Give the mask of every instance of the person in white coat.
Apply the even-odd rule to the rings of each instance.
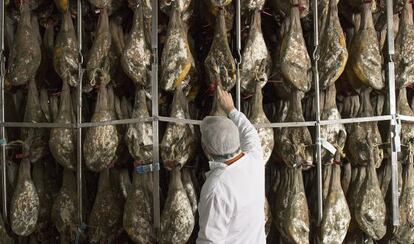
[[[196,244],[266,244],[265,229],[265,214],[264,210],[265,200],[265,165],[259,136],[256,130],[244,114],[235,109],[233,99],[229,93],[218,88],[218,102],[229,118],[222,116],[207,116],[200,125],[202,146],[205,153],[209,160],[210,170],[207,174],[207,178],[201,190],[199,206],[199,224],[200,228]]]

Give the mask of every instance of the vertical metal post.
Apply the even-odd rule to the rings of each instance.
[[[83,197],[82,191],[83,193],[82,184],[82,130],[81,126],[82,120],[82,84],[83,70],[82,66],[83,62],[82,47],[82,0],[77,0],[77,24],[78,46],[79,57],[78,70],[78,82],[77,97],[78,101],[77,106],[77,118],[76,122],[77,132],[77,186],[78,208],[78,214],[79,226],[83,226],[83,202],[82,195]]]
[[[158,109],[158,45],[158,0],[152,0],[152,34],[151,43],[152,49],[153,61],[151,69],[152,97],[152,115],[154,119],[152,123],[153,129],[153,163],[159,163],[159,132]],[[153,174],[153,212],[154,230],[156,235],[158,236],[160,225],[160,207],[159,184],[159,171],[155,170],[152,174]]]
[[[322,220],[323,216],[323,206],[322,197],[323,193],[322,184],[322,173],[321,150],[321,139],[320,134],[321,130],[320,121],[320,98],[319,81],[318,62],[319,58],[318,49],[319,45],[318,8],[318,0],[313,0],[313,24],[314,38],[313,36],[314,41],[313,62],[313,79],[315,83],[316,105],[316,145],[317,167],[317,182],[318,204],[318,224],[320,224]]]
[[[392,196],[392,222],[394,226],[399,226],[399,203],[398,180],[398,167],[397,154],[400,150],[400,138],[396,116],[396,106],[395,83],[395,69],[393,60],[394,50],[394,41],[393,18],[393,0],[386,0],[387,28],[388,61],[387,68],[387,76],[389,88],[390,113],[392,118],[390,122],[391,126],[391,162],[392,176],[391,180]]]
[[[5,120],[5,102],[4,93],[5,71],[5,58],[4,51],[5,47],[4,43],[5,13],[5,9],[4,0],[1,0],[0,3],[0,122],[4,124]],[[1,156],[2,182],[2,204],[3,218],[6,223],[7,219],[7,185],[6,162],[6,147],[5,128],[3,124],[2,124],[0,128],[0,140],[2,141],[1,146]]]
[[[236,0],[236,44],[237,54],[238,56],[236,60],[236,107],[239,111],[241,109],[241,105],[240,76],[240,66],[242,58],[241,53],[241,5],[240,0]]]

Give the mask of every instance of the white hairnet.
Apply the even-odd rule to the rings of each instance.
[[[238,129],[234,123],[229,119],[225,117],[221,116],[206,116],[203,120],[200,126],[201,134],[201,139],[205,153],[214,159],[222,159],[226,160],[232,157],[239,152],[240,148],[240,144],[239,133]]]

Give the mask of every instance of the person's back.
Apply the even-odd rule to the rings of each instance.
[[[201,192],[199,208],[200,220],[200,230],[197,242],[198,244],[211,243],[259,244],[266,243],[264,225],[265,227],[264,208],[265,201],[264,178],[264,165],[260,143],[260,139],[255,129],[250,123],[244,115],[235,109],[231,109],[229,116],[237,127],[240,135],[240,150],[229,160],[214,160],[210,161],[210,170],[207,174],[207,179],[203,187]],[[202,145],[207,155],[216,148],[205,148],[208,146]],[[211,128],[215,128],[218,132],[220,125],[211,125]],[[208,138],[216,139],[214,134]],[[229,132],[222,129],[221,133]],[[213,120],[219,118],[212,118],[209,120]],[[238,135],[233,135],[238,138]]]

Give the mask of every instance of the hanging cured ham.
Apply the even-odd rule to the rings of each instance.
[[[346,46],[346,40],[339,21],[337,5],[337,0],[330,0],[326,18],[324,25],[321,31],[320,50],[320,68],[319,72],[322,90],[332,85],[340,76],[344,70],[348,59],[348,52]]]
[[[253,124],[266,124],[270,123],[263,110],[262,101],[262,91],[261,86],[257,83],[255,94],[251,102],[251,111],[249,117],[250,122]],[[257,131],[261,140],[261,144],[263,152],[263,160],[267,163],[272,153],[274,145],[274,133],[272,128],[257,128]]]
[[[123,217],[123,226],[125,230],[128,234],[131,239],[137,243],[150,244],[155,242],[151,232],[152,224],[152,191],[148,187],[152,181],[152,179],[149,173],[139,174],[134,172],[133,178],[133,182],[129,189],[125,205]]]
[[[196,142],[197,140],[193,125],[188,124],[176,123],[170,123],[167,127],[162,140],[160,147],[161,153],[161,157],[164,162],[164,167],[169,170],[171,170],[178,166],[181,167],[189,161],[194,155],[196,147]],[[176,90],[173,101],[171,107],[172,107],[170,116],[175,118],[184,119],[189,119],[188,102],[181,89],[179,86]]]
[[[31,243],[125,243],[196,243],[199,196],[208,169],[207,158],[201,154],[198,121],[207,115],[228,117],[218,101],[217,87],[230,92],[234,98],[241,98],[241,109],[257,129],[266,167],[265,177],[264,230],[269,243],[307,244],[414,243],[414,167],[413,163],[414,123],[404,120],[414,115],[409,103],[413,97],[414,63],[414,26],[412,0],[393,0],[393,6],[387,6],[386,0],[318,0],[318,34],[312,26],[313,11],[308,0],[159,0],[156,7],[153,0],[84,0],[78,6],[76,0],[4,0],[4,48],[0,62],[5,60],[5,140],[0,140],[6,147],[6,206],[8,216],[0,219],[0,243],[26,242]],[[365,118],[374,116],[389,117],[393,102],[387,94],[386,61],[394,61],[397,116],[401,150],[397,154],[397,188],[400,218],[400,226],[392,226],[393,167],[391,126],[388,120],[374,122]],[[317,140],[321,142],[323,216],[319,219],[318,171],[316,167]],[[319,60],[320,102],[316,100],[311,54]],[[388,24],[393,24],[395,40],[395,55],[388,56],[387,34]],[[316,138],[316,118],[318,107],[321,121],[320,138]],[[387,23],[387,7],[392,7],[393,23]],[[340,119],[357,117],[367,122],[353,123]],[[81,138],[77,138],[78,122],[82,122]],[[318,48],[313,51],[315,34],[319,37]],[[78,163],[83,167],[78,179],[76,174]],[[161,137],[154,146],[153,132]],[[237,77],[240,81],[241,95],[236,87]],[[42,123],[52,123],[46,128],[41,128]],[[159,171],[158,177],[158,162],[165,167]],[[77,162],[77,153],[81,153],[81,162]],[[152,10],[159,12],[155,21]],[[158,79],[157,88],[151,85]],[[78,197],[78,189],[85,193]],[[240,76],[236,77],[238,65]]]
[[[21,137],[25,143],[29,148],[28,155],[32,163],[35,163],[48,154],[48,130],[45,128],[21,128]],[[28,90],[27,101],[24,116],[24,121],[28,122],[37,123],[47,122],[46,117],[41,107],[39,99],[39,95],[35,80],[30,80],[28,86]]]
[[[414,78],[414,32],[413,13],[412,4],[407,0],[401,16],[398,31],[398,33],[395,39],[396,67],[396,78],[395,83],[397,88],[406,86],[412,83]]]
[[[178,167],[171,171],[171,177],[169,187],[168,195],[161,217],[160,244],[173,243],[186,243],[188,240],[193,230],[195,224],[195,220],[192,208],[191,203],[184,188],[181,178],[181,173]]]
[[[261,20],[260,11],[256,11],[253,16],[251,21],[250,28],[249,36],[244,47],[242,54],[242,61],[240,66],[241,72],[241,88],[243,93],[247,95],[254,94],[256,85],[258,82],[262,87],[267,83],[271,67],[271,58],[266,45],[263,35],[261,27]]]
[[[92,46],[89,52],[89,58],[86,67],[89,82],[91,86],[93,86],[100,83],[101,80],[106,79],[109,71],[108,63],[108,56],[109,50],[111,46],[111,35],[109,25],[109,21],[107,9],[101,9],[99,17],[97,30],[95,34],[95,38]]]
[[[127,130],[125,139],[130,153],[137,162],[139,161],[142,163],[148,163],[152,161],[152,148],[153,144],[152,135],[152,126],[151,122],[140,122],[138,123],[129,125]],[[144,119],[149,117],[146,100],[145,93],[143,90],[136,90],[134,109],[132,113],[132,118]]]
[[[90,214],[89,219],[89,225],[93,227],[89,233],[89,240],[93,243],[98,243],[107,242],[115,240],[119,227],[121,223],[121,203],[116,196],[115,189],[112,185],[111,182],[109,169],[105,169],[100,173],[98,186],[98,190],[93,207]]]
[[[321,237],[322,243],[335,243],[339,244],[342,243],[346,236],[347,232],[351,219],[350,211],[340,182],[341,178],[340,165],[332,165],[330,166],[324,166],[326,167],[330,167],[332,171],[330,179],[330,183],[328,188],[323,189],[326,196],[323,204],[324,208],[322,221],[321,226]]]
[[[401,194],[399,199],[400,213],[400,226],[396,228],[396,230],[393,235],[396,241],[400,243],[410,243],[414,242],[414,215],[413,213],[414,205],[412,200],[414,196],[414,170],[412,162],[412,156],[409,162],[403,165],[402,170],[402,179],[403,181]]]
[[[55,70],[62,80],[63,80],[72,86],[76,86],[78,83],[78,60],[79,56],[78,49],[78,43],[75,30],[73,24],[71,16],[69,11],[65,12],[67,13],[62,14],[62,21],[60,31],[57,36],[55,42],[53,64]]]
[[[280,132],[277,134],[275,143],[277,150],[281,156],[283,160],[288,166],[293,168],[298,167],[302,165],[305,169],[311,166],[313,161],[312,151],[311,144],[312,146],[312,141],[310,133],[307,127],[287,127],[281,128]],[[289,108],[288,113],[286,117],[285,122],[304,122],[301,102],[303,95],[303,93],[299,91],[295,91],[291,96],[289,103]]]
[[[355,217],[356,221],[361,229],[363,231],[369,236],[375,240],[379,240],[385,235],[386,231],[385,219],[386,211],[385,203],[381,193],[376,172],[375,164],[373,155],[371,153],[370,157],[370,161],[366,169],[366,173],[365,182],[361,186],[358,200],[356,204]]]
[[[55,199],[52,209],[52,219],[56,227],[60,234],[61,239],[64,241],[74,241],[76,237],[77,227],[77,208],[78,210],[77,201],[77,197],[76,178],[73,172],[67,169],[64,169],[63,174],[63,179],[62,186],[58,194]]]
[[[309,243],[309,211],[302,178],[302,168],[291,168],[287,166],[283,166],[281,173],[281,180],[278,186],[277,190],[279,197],[275,199],[274,212],[274,223],[284,241],[291,243]]]
[[[377,34],[373,24],[372,14],[370,8],[370,3],[365,3],[361,18],[361,24],[352,41],[349,52],[349,63],[351,75],[354,77],[356,84],[351,84],[356,88],[362,85],[378,90],[382,89],[385,85],[382,75],[382,68],[380,50],[379,42],[377,38]]]
[[[310,224],[309,215],[309,211],[302,174],[302,170],[309,168],[312,164],[312,148],[310,147],[312,140],[308,128],[304,127],[293,127],[289,128],[282,128],[276,131],[275,141],[276,147],[276,154],[284,162],[280,167],[280,175],[274,189],[280,197],[275,198],[273,202],[273,222],[283,240],[290,243],[309,243]],[[301,102],[303,96],[303,92],[293,89],[288,103],[281,103],[280,112],[288,108],[285,119],[283,111],[279,119],[285,122],[300,121],[304,121]]]
[[[27,84],[30,80],[34,79],[41,62],[41,54],[40,43],[35,33],[35,26],[32,25],[31,20],[31,13],[28,1],[22,1],[20,12],[20,21],[19,21],[16,34],[14,38],[13,47],[11,51],[10,64],[8,72],[8,76],[12,84],[16,86]]]
[[[52,128],[50,132],[49,148],[53,156],[59,164],[71,170],[75,170],[76,166],[76,162],[75,139],[75,131],[71,128]],[[54,122],[59,123],[64,123],[68,124],[76,122],[75,119],[72,106],[72,101],[70,93],[70,88],[67,82],[63,82],[62,91],[60,101],[60,106],[59,111]]]
[[[235,62],[230,49],[228,42],[224,10],[220,10],[218,18],[216,20],[216,24],[215,28],[214,37],[210,50],[204,62],[205,72],[206,70],[207,76],[208,84],[213,84],[220,80],[224,90],[229,91],[234,87],[236,80],[235,81],[236,75]],[[226,79],[222,79],[223,76]]]
[[[151,0],[144,0],[140,2],[143,4],[144,22],[144,27],[147,33],[152,33],[152,4]],[[151,44],[151,36],[148,34],[149,35],[145,35],[148,45]],[[130,2],[131,0],[129,1]],[[135,0],[132,0],[133,1]]]
[[[186,83],[189,83],[191,78],[189,74],[193,68],[194,62],[188,42],[186,29],[184,28],[184,24],[180,16],[180,12],[174,1],[172,14],[169,21],[167,37],[162,53],[161,60],[161,64],[160,87],[167,91],[174,91],[179,86]]]
[[[150,70],[151,52],[145,38],[146,34],[144,27],[144,19],[143,8],[142,3],[134,9],[133,25],[122,55],[121,60],[121,64],[124,71],[133,82],[135,85],[144,87],[148,89],[151,79],[150,74]]]
[[[321,127],[321,137],[323,138],[333,146],[342,158],[345,145],[347,134],[346,130],[344,125],[340,124],[336,124],[334,125],[327,125]],[[341,116],[338,110],[336,102],[336,90],[335,85],[328,87],[326,91],[321,92],[323,105],[322,103],[320,107],[322,108],[321,119],[324,120],[340,120]],[[329,163],[333,160],[336,155],[331,155],[333,154],[323,148],[322,149],[321,155],[323,164]]]
[[[291,7],[290,13],[285,22],[286,28],[286,32],[282,39],[281,47],[280,51],[281,67],[280,67],[282,75],[286,81],[301,91],[306,92],[310,90],[311,74],[311,61],[307,51],[300,21],[299,12],[299,7]]]
[[[187,194],[189,201],[190,201],[193,212],[193,215],[196,216],[198,207],[198,199],[195,187],[193,181],[191,177],[191,170],[188,168],[184,167],[182,170],[182,175],[181,173],[182,178],[182,182],[185,190]]]
[[[313,238],[316,243],[342,243],[346,236],[351,219],[350,211],[345,196],[341,182],[341,167],[336,164],[342,160],[346,137],[346,133],[345,126],[340,124],[321,126],[320,134],[322,139],[331,145],[332,149],[328,150],[322,146],[321,150],[321,161],[323,165],[323,177],[322,181],[323,199],[323,212],[322,221],[320,227],[317,226],[317,189],[311,186],[309,194],[310,199],[308,199],[312,212],[311,217],[312,228],[318,233],[312,233],[311,241]],[[335,85],[330,85],[327,90],[321,91],[321,99],[320,106],[322,110],[321,117],[322,120],[337,120],[341,119],[336,103],[336,90]],[[317,179],[314,173],[310,179],[311,185],[317,185]],[[312,106],[315,101],[311,98]],[[316,171],[311,172],[316,173]]]
[[[412,243],[414,240],[413,233],[414,235],[414,203],[412,200],[414,196],[413,155],[413,149],[412,145],[414,136],[414,129],[411,123],[402,122],[401,127],[401,140],[402,150],[398,155],[398,159],[402,166],[397,169],[401,177],[399,186],[401,186],[399,199],[400,225],[395,231],[393,235],[397,242],[402,243]],[[397,112],[403,115],[414,116],[414,113],[408,104],[406,88],[400,88],[398,93],[397,108]]]
[[[374,149],[373,157],[375,157],[374,162],[377,168],[381,164],[383,157],[383,150],[378,147],[382,142],[378,127],[376,122],[367,122],[365,123],[359,123],[351,124],[348,130],[348,135],[345,150],[348,158],[352,164],[363,166],[367,166],[370,161],[368,154],[369,150],[371,150],[367,143],[367,138],[372,141],[373,145],[375,145]],[[372,105],[370,99],[370,89],[363,91],[360,95],[360,101],[361,105],[359,109],[358,117],[368,117],[373,116],[373,112]]]
[[[27,236],[31,234],[35,230],[39,215],[39,196],[37,192],[31,176],[31,167],[29,159],[26,158],[20,163],[18,176],[11,203],[10,216],[11,229],[18,235],[23,236]]]
[[[353,220],[350,225],[349,238],[357,238],[362,234],[361,231],[375,240],[381,239],[386,234],[386,224],[385,226],[386,211],[385,204],[380,187],[376,171],[383,159],[383,150],[378,147],[382,142],[376,122],[369,122],[365,123],[360,123],[352,124],[348,129],[348,134],[346,146],[346,155],[352,166],[352,171],[351,182],[347,192],[347,198]],[[373,111],[370,99],[371,88],[361,91],[360,97],[361,105],[358,117],[368,117],[373,115]]]
[[[83,147],[86,166],[92,171],[99,172],[106,168],[111,164],[116,152],[119,140],[116,128],[114,125],[106,125],[102,126],[92,127],[87,130]],[[111,109],[114,108],[109,106],[108,101],[107,89],[105,83],[101,83],[100,86],[94,114],[91,120],[93,122],[100,122],[112,120]]]
[[[403,163],[406,162],[410,162],[411,152],[412,149],[410,147],[414,140],[414,128],[412,123],[406,122],[401,122],[401,136],[400,134],[402,149],[398,156],[398,160]],[[397,93],[397,112],[402,115],[410,116],[414,116],[414,112],[410,107],[408,103],[407,94],[407,88],[400,88]]]

